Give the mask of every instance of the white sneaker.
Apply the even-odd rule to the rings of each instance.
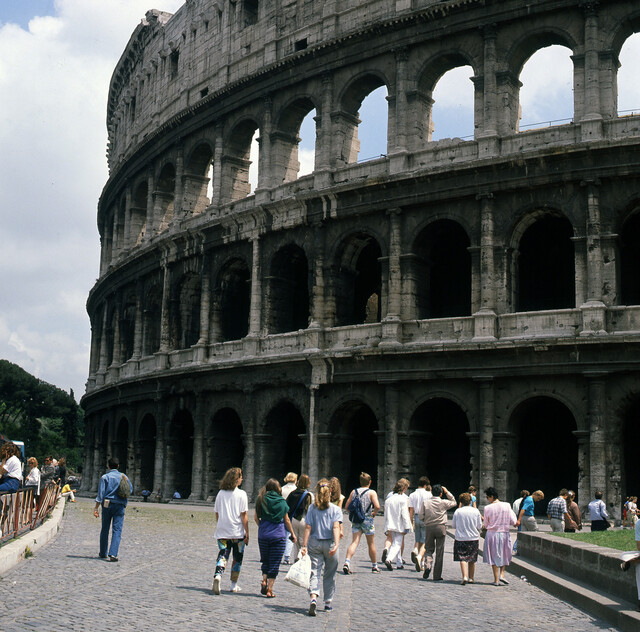
[[[237,585],[231,588],[231,590],[232,593],[238,593],[242,591],[241,587],[240,587]]]
[[[215,576],[213,580],[212,590],[214,595],[220,595],[220,588],[221,580],[220,576]]]

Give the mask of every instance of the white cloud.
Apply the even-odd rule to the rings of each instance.
[[[622,113],[631,110],[637,114],[640,113],[640,82],[638,82],[638,60],[640,60],[640,32],[629,37],[623,46],[620,55],[620,67],[618,73],[618,110]]]
[[[173,13],[185,2],[178,0],[56,0],[56,15],[30,19],[28,31],[13,24],[0,24],[0,147],[0,273],[0,356],[18,364],[40,378],[66,389],[73,388],[77,396],[83,393],[88,370],[90,333],[84,302],[98,272],[99,240],[96,225],[97,200],[107,178],[105,117],[108,86],[115,65],[133,31],[151,5]]]

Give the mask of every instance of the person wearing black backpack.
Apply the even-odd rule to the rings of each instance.
[[[377,563],[377,554],[375,544],[375,533],[374,518],[380,509],[377,493],[371,489],[371,476],[363,471],[360,475],[360,487],[352,491],[347,501],[346,508],[349,512],[349,518],[352,523],[352,531],[353,539],[347,550],[346,557],[343,567],[343,574],[351,574],[350,562],[359,544],[362,534],[366,537],[373,573],[380,573]]]

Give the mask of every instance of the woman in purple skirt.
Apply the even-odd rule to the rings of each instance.
[[[504,576],[506,566],[512,561],[512,545],[509,532],[510,526],[515,526],[517,519],[509,503],[500,501],[498,497],[498,493],[494,487],[489,487],[485,491],[488,503],[484,510],[484,526],[487,530],[483,554],[484,562],[492,565],[495,586],[509,583]]]

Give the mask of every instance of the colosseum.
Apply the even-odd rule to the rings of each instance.
[[[267,477],[292,471],[339,476],[347,493],[361,470],[369,471],[383,496],[401,475],[414,482],[424,473],[458,493],[471,484],[496,486],[502,498],[513,500],[520,488],[542,489],[549,499],[563,486],[574,488],[583,508],[599,489],[616,517],[625,493],[640,493],[640,182],[640,116],[618,114],[618,72],[621,47],[640,27],[640,8],[634,0],[324,0],[188,0],[174,15],[152,9],[135,29],[111,77],[107,112],[109,177],[99,201],[100,273],[86,303],[92,326],[91,366],[83,403],[86,413],[85,491],[95,490],[109,454],[118,456],[137,489],[206,500],[215,495],[220,476],[229,466],[242,465],[245,488],[253,498]],[[573,70],[573,116],[570,121],[528,130],[519,128],[521,69],[534,52],[555,44],[569,49]],[[432,139],[435,85],[446,71],[470,65],[474,133],[470,138]],[[375,160],[359,161],[359,113],[364,99],[379,87],[387,88],[386,152]],[[300,126],[314,112],[315,146],[312,172],[301,175]],[[251,144],[258,137],[259,156],[252,161]]]

